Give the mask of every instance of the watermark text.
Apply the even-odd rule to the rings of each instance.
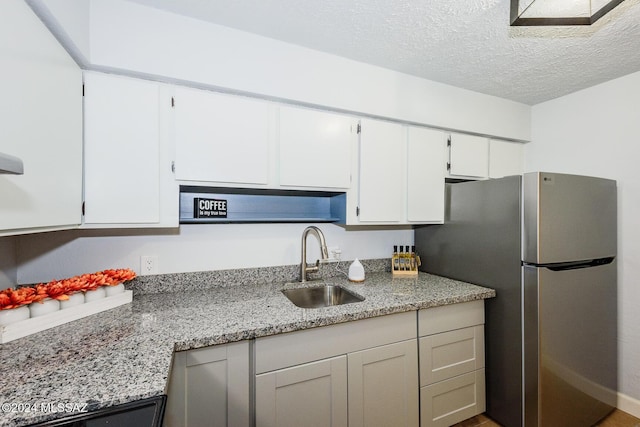
[[[5,402],[0,405],[0,411],[3,413],[78,413],[84,413],[88,412],[87,403],[62,402]]]

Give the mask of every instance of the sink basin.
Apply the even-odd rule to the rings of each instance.
[[[351,303],[360,302],[365,299],[339,286],[333,285],[323,285],[319,286],[306,288],[287,289],[282,291],[285,296],[295,305],[302,308],[319,308],[346,304]]]

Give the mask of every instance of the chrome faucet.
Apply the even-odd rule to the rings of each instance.
[[[302,238],[301,253],[300,282],[306,282],[307,273],[314,272],[318,272],[320,260],[317,260],[314,266],[308,267],[307,265],[306,256],[307,248],[306,243],[308,234],[311,233],[315,234],[318,239],[320,244],[322,260],[328,260],[328,252],[324,236],[321,230],[315,226],[309,226],[303,231]]]

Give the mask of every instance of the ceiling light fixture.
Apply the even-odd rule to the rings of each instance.
[[[591,25],[625,0],[511,0],[511,26],[562,26]]]

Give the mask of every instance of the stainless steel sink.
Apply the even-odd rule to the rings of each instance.
[[[334,285],[323,285],[314,287],[290,289],[286,289],[281,292],[295,305],[302,308],[319,308],[346,304],[364,301],[364,298],[357,295],[342,287]]]

